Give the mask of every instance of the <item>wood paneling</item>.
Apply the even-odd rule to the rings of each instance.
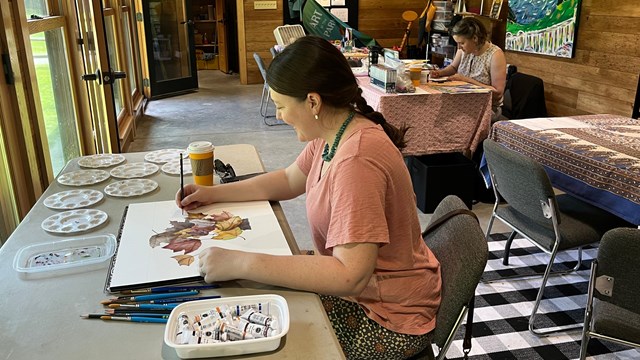
[[[263,81],[253,57],[255,51],[263,57],[267,66],[271,59],[269,48],[275,44],[274,29],[283,24],[282,0],[277,0],[277,10],[257,10],[253,9],[254,0],[246,1],[237,0],[238,14],[238,32],[240,68],[240,78],[242,84],[258,84]],[[412,10],[420,14],[426,5],[426,0],[396,0],[392,1],[378,0],[359,0],[359,13],[358,26],[359,30],[373,37],[384,47],[390,47],[400,44],[407,25],[402,19],[402,11]],[[415,44],[418,36],[417,20],[412,26],[409,44]]]
[[[553,116],[562,116],[598,113],[608,113],[631,116],[640,70],[640,9],[637,5],[637,0],[583,0],[576,42],[576,53],[573,59],[565,59],[507,51],[506,56],[508,63],[518,66],[519,71],[540,77],[545,82],[545,95],[549,114]]]
[[[276,42],[273,32],[275,28],[283,24],[283,15],[282,0],[277,0],[277,10],[256,10],[253,8],[254,0],[246,1],[237,0],[238,22],[239,62],[240,79],[242,84],[258,84],[263,82],[263,80],[253,56],[254,52],[259,53],[265,62],[267,67],[271,60],[271,56],[269,48],[276,44]]]
[[[637,5],[637,0],[583,0],[581,10],[574,59],[565,59],[506,51],[507,62],[518,66],[519,71],[541,77],[545,83],[547,107],[550,115],[561,116],[594,113],[611,113],[630,116],[640,72],[640,42],[637,37],[640,32],[640,9]],[[253,58],[253,52],[260,53],[268,67],[271,59],[269,48],[276,43],[272,31],[283,23],[282,0],[277,0],[278,10],[253,10],[253,1],[238,1],[238,15],[241,83],[246,84],[258,84],[263,81]],[[420,14],[427,3],[423,0],[402,0],[396,1],[374,0],[359,0],[359,30],[373,37],[385,48],[400,44],[407,24],[402,19],[402,11],[412,10]],[[418,32],[417,21],[412,26],[409,44],[416,44]]]

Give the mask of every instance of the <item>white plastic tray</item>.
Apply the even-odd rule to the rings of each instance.
[[[164,341],[168,346],[174,348],[180,358],[196,358],[230,356],[270,351],[277,349],[280,344],[281,338],[287,334],[290,322],[288,306],[286,300],[281,296],[273,294],[230,297],[216,299],[193,301],[182,303],[172,310],[165,328]],[[175,340],[179,313],[186,312],[190,317],[212,309],[216,306],[224,304],[230,305],[245,305],[259,303],[265,304],[269,302],[270,314],[277,318],[279,325],[277,335],[265,338],[243,340],[210,344],[177,344]]]
[[[103,266],[113,255],[117,246],[116,237],[111,234],[100,235],[52,241],[26,246],[19,250],[14,259],[13,266],[15,270],[25,276],[36,277],[43,277],[59,275],[99,268]]]

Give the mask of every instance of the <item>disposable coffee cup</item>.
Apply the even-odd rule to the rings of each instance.
[[[214,147],[211,142],[203,141],[197,141],[190,144],[188,148],[189,156],[191,164],[194,183],[200,185],[213,186],[214,162]]]
[[[409,70],[410,70],[410,79],[411,79],[414,86],[416,86],[420,85],[421,74],[422,70],[422,66],[420,65],[412,65]]]

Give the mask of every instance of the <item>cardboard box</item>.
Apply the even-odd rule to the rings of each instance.
[[[219,68],[218,61],[218,57],[217,55],[212,58],[214,59],[209,60],[205,60],[205,69],[212,70],[216,70]]]
[[[444,153],[406,158],[407,165],[410,173],[417,202],[418,208],[424,213],[432,213],[443,198],[449,195],[456,195],[471,209],[474,194],[476,169],[474,163],[469,159],[459,153]]]

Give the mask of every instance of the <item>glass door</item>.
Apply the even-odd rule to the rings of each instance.
[[[151,0],[142,1],[148,66],[150,92],[151,98],[198,89],[198,84],[193,33],[193,22],[191,15],[191,0]]]
[[[116,108],[114,99],[113,82],[118,78],[127,77],[124,73],[113,71],[110,66],[107,39],[106,39],[102,0],[77,0],[78,21],[83,45],[84,67],[85,74],[81,78],[86,82],[91,108],[94,136],[96,143],[96,149],[98,153],[110,153],[121,152],[119,139]]]

